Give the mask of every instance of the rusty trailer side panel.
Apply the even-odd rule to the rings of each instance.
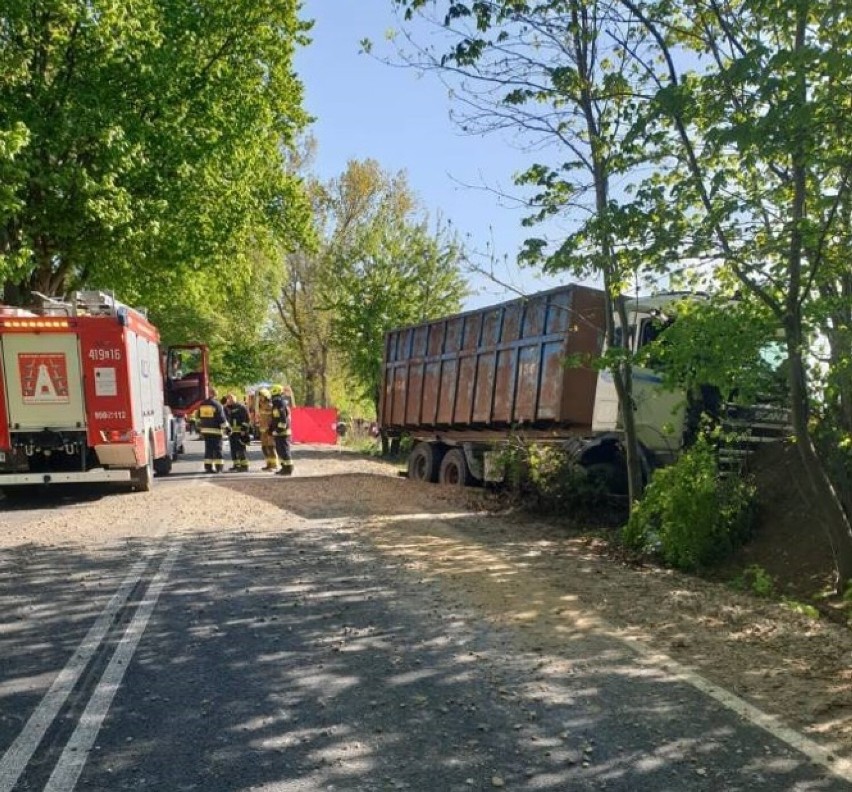
[[[598,290],[573,284],[523,298],[389,332],[386,336],[379,421],[384,429],[422,435],[463,431],[506,431],[513,427],[544,430],[586,431],[591,428],[597,373],[590,365],[565,366],[565,358],[574,355],[595,359],[600,353],[604,336],[604,294]]]

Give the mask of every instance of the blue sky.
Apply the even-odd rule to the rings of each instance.
[[[299,51],[295,66],[305,86],[305,106],[316,119],[312,131],[319,144],[314,171],[321,180],[341,175],[349,160],[373,158],[388,172],[405,171],[412,188],[433,220],[438,216],[451,221],[470,250],[485,251],[490,245],[499,264],[494,272],[500,280],[527,294],[565,282],[567,277],[547,278],[528,268],[521,269],[514,263],[524,238],[535,233],[520,226],[522,214],[484,186],[512,191],[512,175],[528,165],[531,157],[497,134],[475,137],[462,134],[449,119],[450,103],[446,90],[434,74],[420,75],[412,69],[391,67],[358,52],[362,38],[372,39],[378,52],[389,52],[384,33],[398,24],[390,0],[305,0],[301,17],[315,20],[312,45]],[[503,288],[484,277],[471,276],[471,286],[478,292],[465,303],[469,309],[515,297],[518,292]]]

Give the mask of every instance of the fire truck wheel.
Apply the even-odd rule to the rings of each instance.
[[[172,471],[172,457],[167,455],[167,456],[160,458],[154,460],[154,470],[157,476],[166,476]]]
[[[149,440],[149,445],[147,463],[143,466],[135,469],[131,471],[131,483],[134,490],[140,492],[146,492],[151,490],[154,476],[154,452],[153,443]]]

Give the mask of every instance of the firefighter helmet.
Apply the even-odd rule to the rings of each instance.
[[[274,396],[283,394],[283,386],[280,384],[273,384],[270,389],[270,396]]]

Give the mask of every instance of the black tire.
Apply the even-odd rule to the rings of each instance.
[[[628,495],[627,473],[624,466],[614,461],[590,463],[584,467],[588,481],[596,488],[605,493],[613,495]]]
[[[168,455],[167,456],[160,458],[154,460],[154,471],[157,476],[167,476],[171,471],[173,458]]]
[[[411,451],[408,458],[408,478],[416,481],[437,482],[439,470],[444,448],[437,443],[419,442]]]
[[[133,490],[139,492],[147,492],[151,490],[153,484],[154,472],[154,463],[155,465],[153,442],[149,440],[148,451],[148,455],[146,464],[131,471],[131,485]]]
[[[471,486],[477,482],[471,472],[464,453],[462,449],[456,448],[451,448],[444,456],[440,465],[438,477],[438,482],[443,485],[452,486]]]

